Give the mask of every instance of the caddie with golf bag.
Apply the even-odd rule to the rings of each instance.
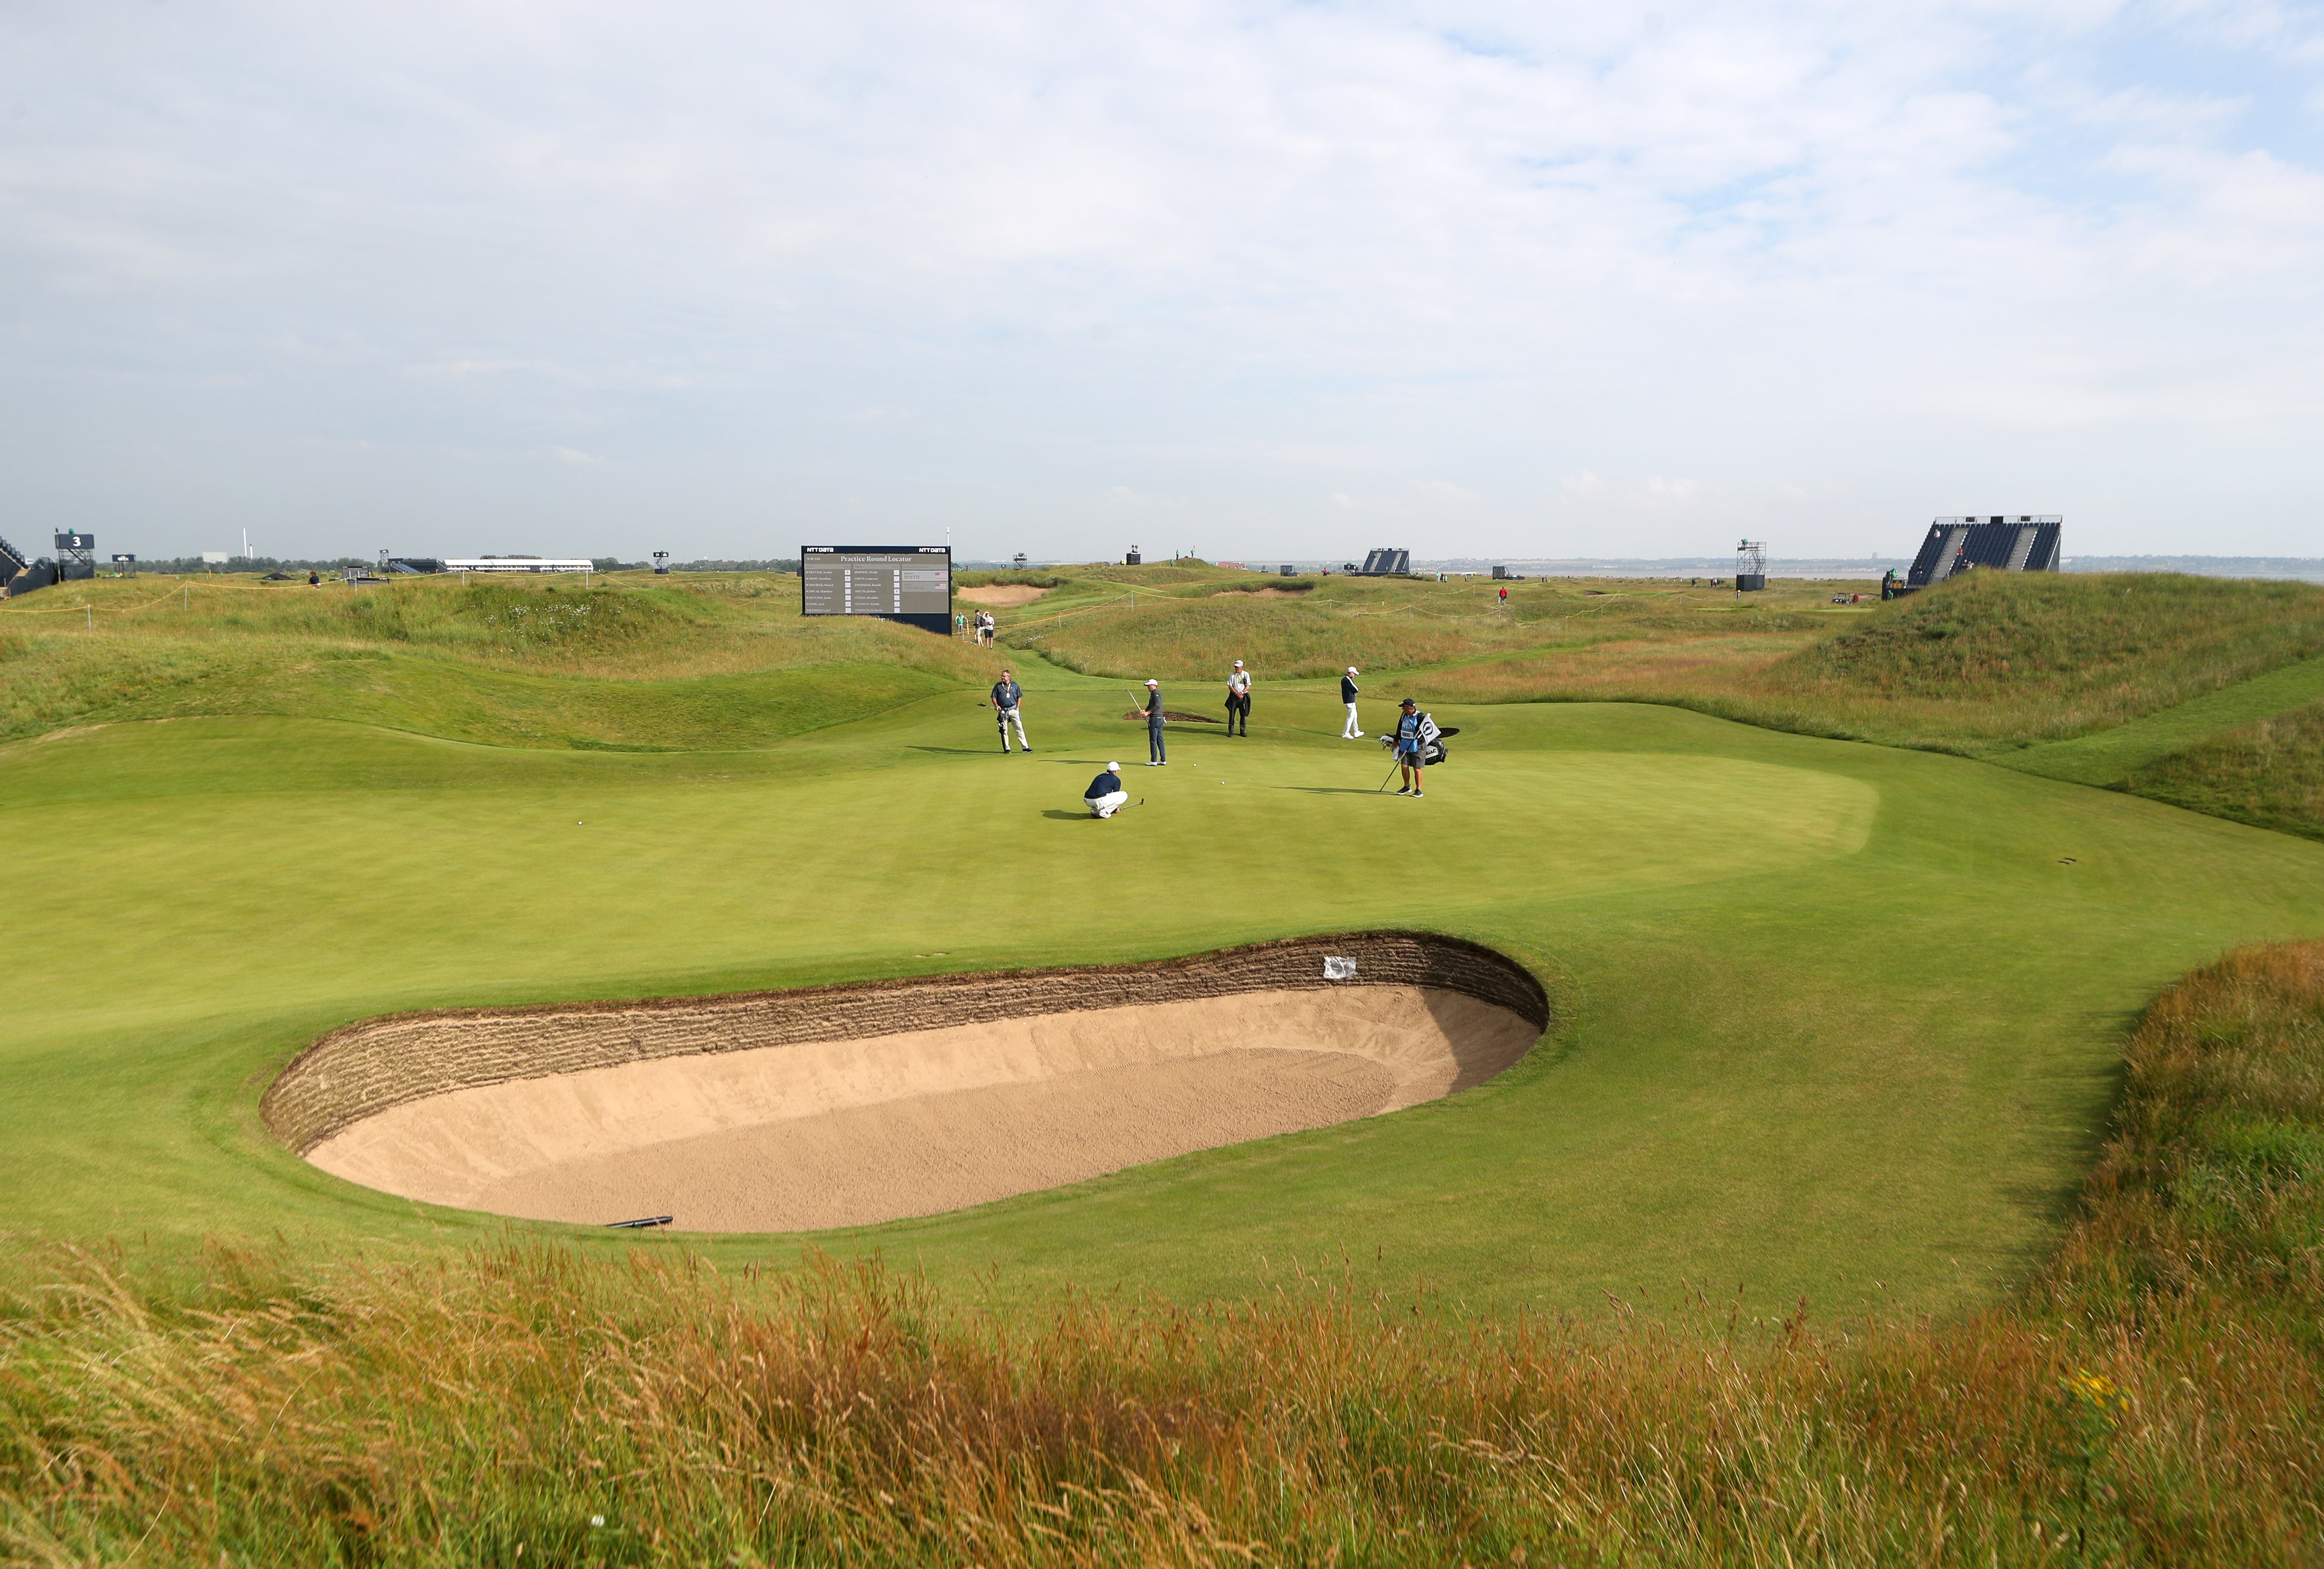
[[[1380,737],[1382,746],[1394,753],[1397,761],[1391,776],[1401,771],[1405,782],[1396,794],[1419,798],[1424,795],[1421,786],[1424,768],[1443,762],[1449,754],[1444,739],[1459,734],[1459,727],[1439,728],[1431,715],[1419,710],[1412,698],[1403,699],[1396,730]],[[1379,788],[1384,790],[1387,779]]]

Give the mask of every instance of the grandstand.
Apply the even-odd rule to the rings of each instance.
[[[48,558],[32,560],[5,539],[0,539],[0,596],[17,596],[51,585],[58,581],[58,570],[55,563]]]
[[[2061,567],[2062,515],[1970,516],[1940,517],[1933,521],[1907,576],[1907,587],[1920,588],[1941,582],[1973,567],[2018,571],[2058,571]]]

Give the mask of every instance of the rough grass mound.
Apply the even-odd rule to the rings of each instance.
[[[753,746],[990,678],[991,659],[958,641],[869,618],[803,618],[794,576],[739,574],[613,583],[415,578],[362,590],[211,580],[185,584],[108,579],[44,591],[42,604],[9,609],[0,632],[0,743],[78,724],[223,715],[285,714],[340,718],[502,745],[728,749]]]
[[[1812,683],[1859,694],[1999,704],[2083,699],[2074,706],[2102,712],[2144,712],[2236,682],[2324,650],[2324,590],[2304,584],[2209,578],[2172,574],[2058,575],[1978,572],[1901,602],[1866,623],[1801,652],[1770,673],[1778,683]]]

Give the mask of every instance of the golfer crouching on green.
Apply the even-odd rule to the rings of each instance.
[[[1084,792],[1084,803],[1097,818],[1108,818],[1128,803],[1129,798],[1121,784],[1119,770],[1121,765],[1117,761],[1109,761],[1106,771],[1094,778]]]

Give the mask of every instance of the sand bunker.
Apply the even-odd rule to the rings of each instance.
[[[417,1200],[531,1218],[597,1223],[666,1213],[688,1230],[810,1230],[929,1214],[1071,1182],[1175,1155],[1393,1111],[1481,1083],[1523,1057],[1547,1021],[1545,1001],[1532,977],[1489,949],[1415,934],[1366,934],[1264,946],[1164,964],[975,976],[669,1002],[412,1016],[350,1026],[302,1054],[269,1091],[263,1111],[276,1131],[325,1171]],[[1354,959],[1353,979],[1325,980],[1325,954]]]
[[[1015,607],[1035,601],[1047,593],[1048,589],[1021,585],[996,585],[984,586],[955,588],[954,597],[971,604],[993,608]]]

